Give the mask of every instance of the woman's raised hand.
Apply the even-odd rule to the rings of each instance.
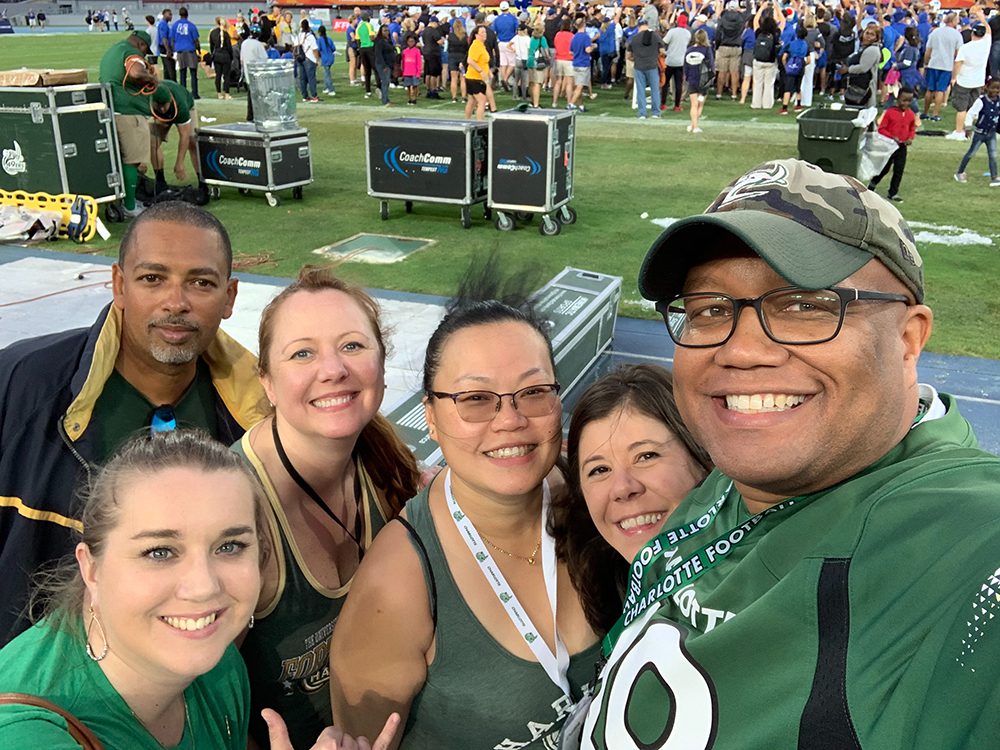
[[[373,743],[364,737],[353,738],[334,726],[325,728],[310,750],[389,750],[399,727],[401,716],[397,713],[391,713],[382,730]],[[285,723],[279,714],[271,709],[263,709],[262,715],[268,727],[271,750],[295,750],[291,744]]]

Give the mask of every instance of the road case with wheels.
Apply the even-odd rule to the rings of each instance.
[[[239,122],[224,125],[200,128],[197,137],[202,179],[211,187],[213,197],[219,197],[221,187],[236,187],[241,193],[264,192],[269,205],[273,207],[279,204],[278,191],[290,188],[294,199],[302,199],[302,188],[313,181],[309,138],[307,129],[298,128],[275,131],[259,131],[253,123]]]
[[[530,222],[536,212],[542,215],[538,230],[545,236],[559,234],[562,224],[574,224],[577,213],[568,205],[573,196],[575,125],[575,112],[571,110],[531,109],[498,112],[490,121],[488,206],[493,211],[496,228],[505,232],[514,228],[517,220]]]
[[[120,160],[109,86],[102,84],[79,84],[75,85],[40,87],[1,87],[0,93],[0,190],[14,192],[87,195],[117,211],[117,202],[123,195]]]
[[[365,131],[368,174],[368,195],[380,199],[380,214],[383,221],[389,217],[389,199],[404,200],[407,213],[412,211],[414,201],[460,205],[460,217],[463,228],[471,227],[471,207],[487,199],[487,171],[486,167],[488,128],[486,122],[403,118],[367,122]]]

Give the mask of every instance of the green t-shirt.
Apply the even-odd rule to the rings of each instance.
[[[144,63],[144,58],[141,52],[125,39],[111,46],[102,57],[99,68],[99,79],[101,83],[107,83],[111,85],[112,96],[115,112],[119,114],[132,115],[148,115],[148,97],[139,94],[139,90],[131,83],[125,83],[127,73],[126,63],[131,58],[136,58]]]
[[[358,24],[356,33],[359,45],[359,48],[367,48],[373,46],[373,29],[369,22],[363,21]]]
[[[623,633],[606,666],[583,735],[583,749],[684,747],[689,750],[760,748],[877,748],[881,750],[932,750],[993,747],[1000,727],[1000,631],[994,618],[1000,611],[1000,459],[979,450],[971,429],[949,396],[941,396],[949,410],[942,418],[922,421],[887,456],[843,483],[803,499],[798,508],[769,515],[748,533],[730,534],[751,516],[735,488],[704,530],[683,538],[643,578],[644,591],[668,573],[680,577],[695,551],[713,544],[705,559],[728,551],[720,563],[694,579],[681,581],[666,600],[642,613]],[[669,518],[667,527],[693,530],[728,488],[731,480],[716,470]]]
[[[0,692],[18,692],[39,696],[55,703],[82,721],[109,750],[164,750],[135,717],[129,707],[107,679],[99,665],[85,654],[82,622],[77,633],[51,629],[43,620],[14,639],[0,653]],[[245,667],[235,647],[230,645],[215,668],[195,680],[184,692],[189,718],[181,742],[174,747],[182,750],[211,749],[245,750],[248,724],[249,688]],[[19,705],[0,705],[0,747],[54,750],[79,750],[79,745],[70,737],[64,718],[44,709]]]
[[[97,462],[102,463],[113,454],[120,445],[137,432],[150,426],[153,412],[159,404],[152,404],[114,369],[94,406],[92,423],[97,432]],[[208,366],[203,360],[199,359],[194,380],[174,408],[177,426],[198,428],[218,437],[218,428],[215,410],[216,396]]]

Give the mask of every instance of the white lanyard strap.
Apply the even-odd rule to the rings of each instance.
[[[487,581],[493,589],[511,621],[526,642],[552,682],[561,689],[566,696],[571,696],[568,677],[569,659],[568,652],[558,633],[556,620],[557,604],[557,579],[555,541],[547,531],[546,522],[550,505],[550,493],[547,481],[543,483],[543,494],[541,528],[541,544],[542,566],[546,590],[551,608],[556,651],[554,655],[521,605],[511,587],[496,564],[474,525],[462,511],[453,495],[450,468],[445,475],[445,495],[450,515]]]

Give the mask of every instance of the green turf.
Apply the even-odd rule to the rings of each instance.
[[[699,213],[731,179],[764,159],[797,155],[795,119],[753,112],[730,101],[707,101],[702,136],[686,134],[687,113],[666,113],[662,122],[638,122],[623,100],[621,89],[602,91],[578,119],[574,206],[580,220],[557,237],[541,237],[534,224],[509,233],[497,232],[475,208],[473,228],[463,231],[455,207],[417,203],[413,214],[405,214],[401,203],[393,203],[389,221],[379,221],[378,201],[366,195],[364,123],[371,119],[405,116],[460,117],[459,105],[422,99],[417,107],[407,107],[403,90],[392,90],[393,107],[380,108],[377,94],[365,101],[361,89],[348,87],[344,59],[339,53],[335,69],[337,96],[320,104],[299,105],[299,122],[310,131],[315,179],[298,202],[285,193],[281,205],[270,209],[260,194],[244,196],[229,188],[210,207],[229,227],[237,253],[267,262],[245,266],[254,272],[287,276],[317,257],[311,251],[363,231],[435,239],[438,243],[388,267],[351,262],[341,267],[344,276],[368,286],[448,295],[472,256],[497,248],[511,259],[512,267],[525,260],[540,264],[550,276],[568,264],[624,277],[623,314],[652,316],[652,310],[639,299],[634,278],[644,253],[661,229],[650,220]],[[929,303],[935,308],[936,327],[930,350],[1000,359],[1000,306],[994,285],[1000,276],[1000,224],[997,208],[1000,190],[987,188],[985,148],[969,167],[970,184],[960,186],[950,178],[966,146],[938,138],[919,137],[911,149],[901,192],[907,200],[899,207],[907,220],[971,229],[990,240],[990,244],[954,245],[922,241],[919,246],[925,261]],[[33,38],[17,36],[0,41],[4,65],[15,60],[27,66],[88,67],[94,81],[101,53],[118,35],[87,33]],[[216,101],[210,82],[202,81],[201,115],[218,118],[219,124],[242,119],[246,109],[242,95],[230,102]],[[111,240],[82,249],[113,254],[123,225],[113,225]],[[172,164],[174,138],[167,148],[167,163]],[[502,109],[510,100],[499,96]]]

